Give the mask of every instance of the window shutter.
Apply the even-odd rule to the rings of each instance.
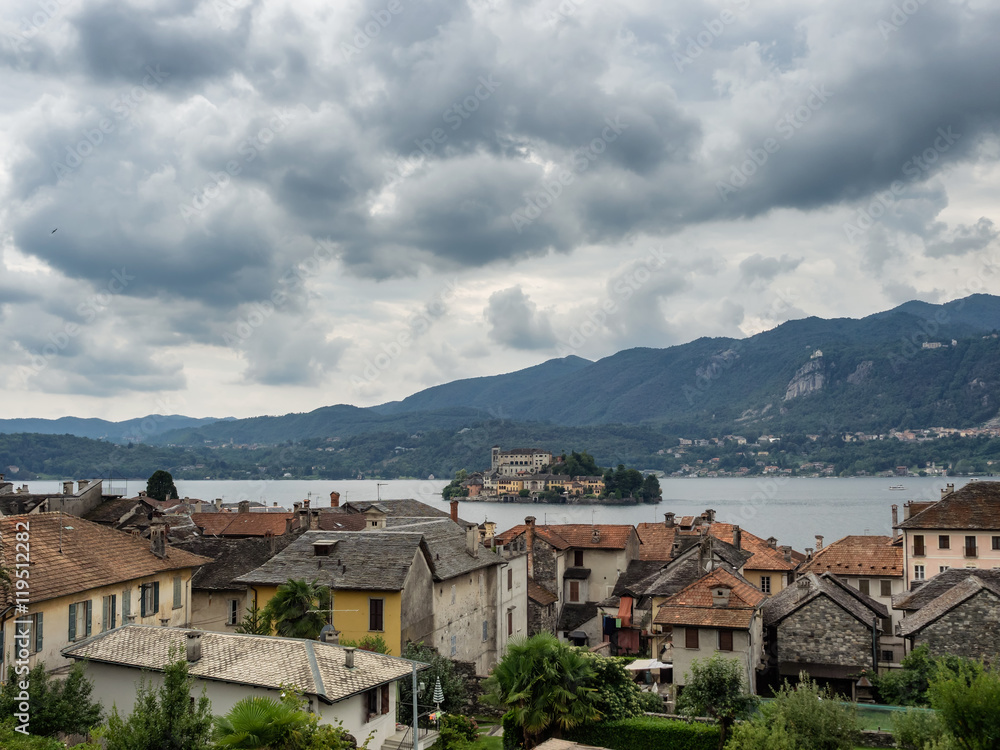
[[[77,606],[75,603],[69,605],[69,625],[68,640],[71,642],[75,641],[76,637],[76,612]]]
[[[389,684],[386,684],[381,687],[381,714],[387,714],[389,711],[390,701],[389,688]]]
[[[35,652],[41,651],[43,640],[43,612],[38,612],[35,616]]]
[[[178,576],[173,579],[173,608],[179,608],[182,606],[182,580],[180,576]]]
[[[109,617],[110,601],[111,597],[105,596],[102,601],[102,632],[109,629]]]
[[[85,615],[86,619],[85,632],[86,636],[90,636],[92,632],[92,602],[93,601],[89,600],[84,603],[85,609]]]
[[[127,619],[131,612],[131,604],[130,589],[123,589],[122,594],[122,623],[123,625],[127,624]]]
[[[159,582],[155,582],[152,584],[153,588],[153,610],[152,614],[156,615],[159,611]]]

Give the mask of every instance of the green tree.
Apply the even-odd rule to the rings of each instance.
[[[553,634],[543,633],[527,639],[511,639],[507,652],[484,683],[486,702],[508,708],[506,716],[523,732],[526,748],[533,748],[550,731],[556,736],[577,725],[600,718],[596,704],[598,696],[594,683],[595,671],[589,658],[579,650],[561,642]]]
[[[101,722],[102,716],[101,704],[92,700],[93,683],[85,676],[83,663],[76,661],[65,680],[51,678],[43,663],[36,664],[27,675],[17,675],[13,666],[8,667],[7,680],[0,688],[0,716],[10,716],[18,712],[20,682],[28,681],[28,701],[31,707],[30,731],[36,735],[51,736],[59,732],[74,734],[86,734]]]
[[[460,469],[455,474],[453,479],[442,491],[443,500],[448,501],[457,497],[467,497],[469,493],[468,488],[461,485],[468,479],[468,472],[464,469]]]
[[[467,687],[464,677],[457,671],[455,662],[441,655],[432,647],[420,642],[406,644],[402,652],[404,658],[428,664],[429,668],[419,672],[419,680],[425,684],[425,692],[417,698],[421,712],[434,709],[431,697],[436,680],[440,680],[445,699],[441,706],[446,713],[457,713],[462,711],[465,705],[467,696]],[[399,699],[397,703],[397,719],[401,724],[412,725],[412,684],[410,680],[399,680]]]
[[[986,750],[1000,747],[1000,672],[995,665],[987,669],[980,662],[968,662],[955,668],[941,667],[931,681],[928,691],[932,707],[938,711],[941,721],[956,746],[964,750]]]
[[[316,640],[325,624],[324,614],[320,611],[322,589],[318,586],[316,581],[310,582],[300,579],[289,579],[286,583],[279,586],[274,596],[264,608],[264,616],[273,623],[276,633],[281,636]]]
[[[294,730],[303,728],[307,722],[307,715],[297,709],[294,705],[264,696],[249,696],[236,703],[226,715],[214,718],[213,740],[217,749],[250,750],[286,748]]]
[[[661,487],[657,477],[651,473],[645,477],[642,483],[640,491],[640,495],[645,502],[653,502],[660,499],[662,495]]]
[[[147,479],[146,496],[162,501],[170,497],[178,497],[179,495],[171,474],[164,470],[157,470]]]
[[[922,707],[929,705],[928,690],[930,683],[941,669],[952,673],[966,666],[975,669],[976,662],[957,656],[932,657],[928,645],[924,644],[917,647],[904,657],[901,663],[902,669],[891,671],[884,675],[874,678],[873,682],[883,703],[894,705]]]
[[[257,635],[271,635],[273,631],[273,626],[271,621],[266,612],[266,608],[262,609],[258,607],[256,598],[252,598],[250,606],[240,623],[235,629],[237,633]]]
[[[855,709],[851,704],[846,704],[828,688],[821,689],[802,672],[799,684],[793,687],[786,682],[771,702],[764,704],[751,720],[737,725],[725,750],[852,750],[860,736]]]
[[[599,711],[602,720],[616,720],[634,717],[643,713],[642,702],[643,693],[626,669],[621,659],[590,655],[590,661],[595,673],[594,685],[598,691],[595,700],[595,708]],[[662,711],[662,698],[659,707]]]
[[[192,705],[191,691],[193,686],[186,659],[180,658],[164,667],[163,683],[158,690],[144,680],[138,686],[133,712],[123,719],[115,707],[102,733],[107,743],[107,750],[208,750],[212,724],[211,704],[204,692]]]
[[[717,653],[707,660],[694,660],[677,703],[677,711],[683,715],[715,718],[720,727],[720,749],[724,746],[730,729],[737,720],[748,717],[758,704],[757,698],[747,692],[747,687],[740,662],[735,659],[728,659]]]

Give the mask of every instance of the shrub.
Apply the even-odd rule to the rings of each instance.
[[[15,714],[20,690],[19,685],[23,680],[29,682],[28,690],[31,719],[29,729],[33,735],[50,736],[62,731],[68,734],[87,734],[89,730],[100,723],[102,711],[100,703],[91,701],[93,683],[85,677],[83,664],[77,661],[64,681],[50,676],[43,663],[39,663],[25,675],[18,676],[12,665],[8,670],[7,681],[0,689],[0,715],[6,716]]]
[[[457,714],[445,714],[441,720],[440,737],[440,750],[466,750],[478,737],[478,726],[473,719]]]
[[[506,714],[501,718],[503,750],[521,750],[524,746],[523,733],[520,725],[512,715]]]
[[[585,725],[572,729],[565,734],[566,738],[587,745],[593,745],[611,750],[691,750],[714,750],[719,746],[720,730],[717,726],[644,716]]]
[[[909,750],[924,750],[930,743],[940,741],[945,733],[945,729],[938,715],[932,711],[911,709],[897,714],[893,720],[893,733],[897,747]]]
[[[632,661],[594,655],[590,657],[590,662],[594,669],[593,685],[597,690],[595,706],[600,713],[602,720],[614,720],[635,717],[643,712],[641,701],[642,692],[623,665]]]
[[[963,750],[985,750],[1000,747],[1000,671],[995,667],[986,670],[981,662],[968,662],[955,669],[942,668],[935,675],[929,686],[928,695],[954,745]]]
[[[429,668],[420,672],[419,680],[424,683],[427,692],[417,698],[421,705],[429,704],[433,689],[437,680],[441,682],[444,698],[441,708],[445,713],[459,713],[465,709],[467,692],[465,679],[456,667],[455,662],[441,655],[431,646],[426,646],[423,642],[415,643],[410,642],[403,648],[402,657],[429,664]],[[408,726],[412,724],[412,683],[410,679],[399,680],[399,694],[397,704],[397,721]],[[422,718],[421,725],[427,726]]]
[[[651,692],[641,692],[639,698],[641,712],[656,713],[664,713],[665,709],[664,700],[659,694]]]

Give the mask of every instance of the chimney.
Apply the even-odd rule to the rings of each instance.
[[[214,505],[216,509],[217,512],[221,511],[222,507],[222,499],[217,497],[214,501]]]
[[[78,486],[78,491],[82,491],[90,485],[90,480],[78,480],[77,484]]]
[[[203,512],[203,504],[201,500],[197,500],[194,505],[195,513],[199,513]]]
[[[675,513],[671,512],[664,514],[664,524],[666,528],[673,528],[675,525]]]
[[[320,641],[324,643],[335,645],[339,645],[339,631],[335,630],[331,625],[328,629],[324,628],[320,635]]]
[[[309,508],[311,503],[311,499],[307,497],[303,502],[303,507],[308,509]]]
[[[477,525],[469,525],[466,530],[466,541],[467,551],[474,557],[478,557],[479,553],[479,530]]]
[[[771,536],[766,541],[768,546],[772,549],[776,549],[777,541],[778,541],[775,537]]]
[[[535,529],[535,517],[529,516],[525,518],[525,523],[527,527],[525,534],[526,541],[528,573],[529,578],[533,578],[533,553]]]
[[[947,483],[945,489],[941,489],[941,497],[942,499],[946,497],[954,492],[954,483]]]
[[[592,543],[599,543],[601,540],[601,534],[600,529],[594,528],[592,532]]]
[[[781,546],[780,549],[786,562],[792,562],[791,551],[792,550],[791,546]]]
[[[150,527],[150,534],[151,552],[160,559],[164,558],[166,554],[165,547],[165,528],[161,525],[154,525]]]
[[[707,509],[703,514],[703,516],[707,521],[710,524],[715,522],[716,511],[712,509]]]
[[[355,647],[344,647],[345,657],[345,667],[348,669],[353,669],[355,665]]]
[[[813,548],[805,548],[806,556],[807,556],[807,560],[811,560],[813,555]]]
[[[292,516],[286,516],[285,523],[285,529],[284,534],[287,535],[291,533],[295,525],[295,521],[296,519]]]
[[[734,547],[738,550],[742,550],[741,541],[741,528],[737,525],[733,525],[733,539],[732,543]]]
[[[319,530],[319,509],[308,509],[309,519],[309,530]]]
[[[188,663],[193,663],[199,661],[202,655],[202,633],[198,631],[190,630],[186,632],[186,655]]]
[[[73,481],[63,481],[63,490],[62,494],[67,495],[73,494]]]
[[[269,549],[272,556],[276,553],[276,546],[275,535],[271,529],[267,529],[265,532],[265,538],[269,543]]]
[[[824,537],[821,535],[815,535],[816,542],[815,547],[816,552],[823,550],[823,545]]]
[[[451,520],[457,523],[458,521],[458,514],[459,500],[450,500],[450,514]]]
[[[339,507],[340,497],[340,493],[333,490],[330,494],[331,507]]]
[[[728,606],[730,598],[731,590],[729,586],[721,585],[717,585],[712,588],[712,607],[724,607]]]
[[[894,504],[891,506],[892,520],[892,527],[895,528],[898,524],[898,505]]]
[[[250,504],[249,500],[241,500],[238,504],[238,513],[250,513]]]

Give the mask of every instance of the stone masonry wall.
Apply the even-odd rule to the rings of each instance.
[[[980,592],[953,609],[915,634],[915,646],[927,644],[935,656],[950,654],[971,658],[987,657],[993,659],[1000,651],[1000,598],[987,591]]]
[[[536,582],[552,592],[558,594],[559,588],[556,551],[553,547],[536,536],[534,541],[533,562],[533,577]]]
[[[780,623],[777,634],[778,657],[780,661],[803,662],[849,666],[870,664],[872,659],[872,628],[861,623],[825,596],[819,596]]]

